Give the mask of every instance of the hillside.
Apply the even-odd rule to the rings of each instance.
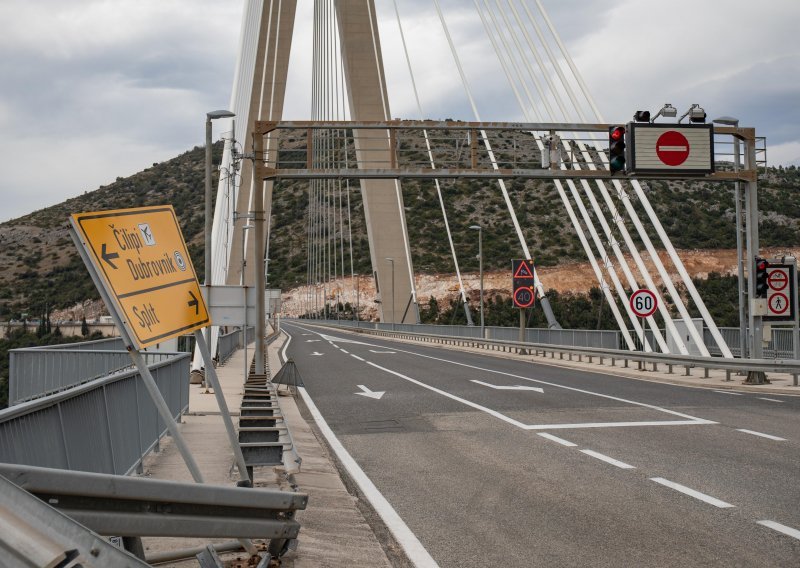
[[[0,319],[19,318],[24,312],[33,315],[54,308],[67,308],[98,297],[65,229],[69,214],[74,212],[170,203],[175,207],[196,269],[203,274],[203,148],[197,147],[175,158],[66,201],[0,225]],[[677,249],[735,249],[732,185],[699,181],[695,183],[657,181],[646,183],[646,192]],[[507,270],[509,259],[520,255],[518,242],[496,183],[466,180],[443,182],[442,187],[458,256],[463,272],[477,272],[475,232],[467,228],[478,222],[484,227],[485,270]],[[526,239],[539,267],[549,267],[585,260],[584,252],[570,224],[554,185],[550,183],[518,180],[508,184]],[[276,184],[272,221],[273,235],[270,245],[270,284],[286,290],[306,282],[306,234],[307,184],[295,181]],[[433,182],[406,180],[403,189],[414,263],[418,274],[444,274],[454,272]],[[784,249],[800,246],[800,169],[767,168],[762,174],[759,189],[761,214],[761,246]],[[350,183],[354,263],[355,273],[370,274],[368,245],[358,184]],[[547,284],[555,289],[565,291],[574,285],[553,280]],[[350,271],[349,245],[345,238],[345,275]],[[219,159],[221,145],[215,145],[215,162]],[[347,183],[340,186],[346,201]],[[339,256],[337,275],[341,276],[341,260]],[[331,190],[340,191],[337,183]]]

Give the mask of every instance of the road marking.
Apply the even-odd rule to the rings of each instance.
[[[731,508],[735,506],[685,486],[659,477],[649,479],[655,482],[695,498],[702,501],[720,508]]]
[[[760,520],[762,521],[757,521],[757,523],[794,538],[800,540],[800,530],[795,529],[779,523],[769,520]]]
[[[622,462],[612,458],[600,453],[588,449],[584,449],[579,451],[593,457],[622,469],[635,469],[635,466]]]
[[[372,391],[364,385],[357,385],[363,392],[354,393],[354,394],[364,396],[378,400],[385,394],[385,391]]]
[[[336,349],[338,349],[338,346],[333,343],[330,343],[332,344],[330,345]]]
[[[286,334],[287,340],[282,350],[282,357],[284,362],[288,361],[287,356],[287,351],[289,344],[292,340],[292,336],[290,335],[284,330],[284,332],[285,336]]]
[[[310,333],[304,333],[301,335],[306,336],[310,336],[314,334]]]
[[[742,393],[724,390],[713,390],[713,392],[724,394],[740,396],[744,393]]]
[[[524,390],[535,391],[540,393],[544,392],[542,388],[536,387],[531,387],[518,385],[512,386],[503,386],[495,385],[477,380],[471,380],[471,382],[479,384],[493,389],[500,390]]]
[[[761,397],[755,397],[761,400],[772,402],[781,403],[782,403],[785,401],[776,399]]]
[[[320,353],[315,351],[309,355],[314,356],[323,356],[324,354],[325,353]]]
[[[451,399],[481,411],[520,428],[525,429],[525,424],[524,424],[501,413],[457,396],[392,370],[366,360],[367,364],[434,392]]]
[[[322,340],[318,339],[310,339],[305,341],[308,343],[317,342],[319,342]]]
[[[767,434],[745,429],[737,429],[737,431],[750,434],[761,437],[777,441],[786,441],[786,439],[772,435]]]
[[[393,351],[386,351],[376,350],[370,349],[369,351],[373,353],[384,354],[394,354],[397,352]]]
[[[537,434],[542,437],[568,447],[575,447],[578,445],[576,444],[548,433],[545,432]]]
[[[419,357],[477,370],[488,373],[492,373],[572,391],[655,410],[660,412],[685,418],[686,420],[634,422],[563,424],[529,425],[524,424],[501,413],[471,402],[391,370],[379,366],[353,355],[358,359],[385,371],[415,383],[428,389],[487,413],[522,429],[531,430],[594,428],[640,426],[711,425],[717,422],[700,418],[661,407],[586,390],[531,378],[515,374],[477,366],[401,349],[395,349],[399,352]],[[358,343],[372,347],[383,347],[379,345],[352,341]],[[316,333],[321,337],[325,337],[322,333]]]
[[[417,566],[427,568],[435,568],[439,566],[388,501],[381,493],[340,442],[328,425],[304,387],[297,387],[306,405],[320,430],[343,465],[404,550],[410,561]]]
[[[349,354],[349,352],[345,350],[340,348],[340,350],[342,353]]]
[[[365,361],[364,359],[354,354],[350,354],[352,355],[350,356],[360,361]]]

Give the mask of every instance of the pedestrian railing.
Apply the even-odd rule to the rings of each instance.
[[[221,364],[228,360],[237,349],[243,348],[245,344],[242,339],[242,329],[237,329],[228,333],[220,335],[218,339],[218,348],[217,348],[219,363]],[[253,342],[255,335],[255,327],[248,327],[246,333],[246,343]]]
[[[132,368],[132,362],[120,339],[108,340],[40,347],[9,350],[9,404],[14,405],[24,401],[55,393],[116,372]],[[151,364],[170,359],[174,354],[162,352],[142,352],[146,362]]]
[[[140,467],[143,457],[157,446],[166,429],[136,369],[126,369],[56,393],[18,404],[0,412],[0,462],[73,470],[126,475]],[[148,366],[173,417],[177,419],[189,408],[189,371],[190,355],[185,353],[161,353],[162,360]]]

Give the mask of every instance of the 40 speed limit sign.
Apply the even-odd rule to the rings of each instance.
[[[632,294],[630,298],[630,306],[634,314],[639,317],[645,318],[654,314],[657,308],[657,300],[655,294],[651,291],[647,289],[639,289]]]

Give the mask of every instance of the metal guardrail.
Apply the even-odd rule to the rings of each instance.
[[[526,328],[526,342],[536,344],[615,349],[624,349],[624,342],[620,332],[611,330],[595,330]],[[395,331],[480,339],[480,330],[479,326],[419,324],[395,324]],[[772,339],[763,350],[765,359],[790,359],[794,357],[791,329],[772,327]],[[369,329],[392,331],[392,323],[356,322],[349,320],[320,320],[311,319],[295,321]],[[514,327],[487,326],[485,339],[518,342],[519,329]],[[734,355],[739,357],[739,327],[719,327],[719,331]],[[721,356],[721,352],[709,330],[704,328],[703,335],[705,344],[711,354]],[[652,346],[656,343],[652,330],[646,330],[646,338]],[[629,330],[632,336],[636,336],[634,330]],[[666,336],[666,330],[661,329],[662,334]]]
[[[89,346],[80,343],[54,346],[16,349],[9,351],[9,405],[15,405],[25,401],[55,393],[116,372],[133,367],[130,357],[121,340],[88,342]],[[175,355],[163,352],[142,352],[148,365],[166,360]]]
[[[621,335],[619,331],[607,330],[552,329],[526,328],[526,342],[576,346],[607,348],[611,349],[619,347]],[[480,339],[481,331],[479,326],[421,324],[394,324],[394,330],[415,333],[447,335]],[[364,322],[358,322],[350,320],[312,320],[298,320],[298,321],[389,331],[393,329],[392,323]],[[513,341],[518,341],[519,333],[519,328],[513,327],[485,326],[486,339]]]
[[[126,475],[140,467],[143,457],[156,447],[167,429],[161,419],[136,370],[126,370],[50,395],[16,405],[0,412],[0,462],[73,470]],[[185,353],[171,353],[166,360],[154,364],[149,368],[172,414],[177,420],[188,408],[190,355]]]
[[[652,353],[615,349],[562,346],[539,343],[527,343],[493,340],[485,340],[452,336],[448,336],[369,329],[362,328],[359,333],[439,344],[463,346],[511,353],[550,356],[555,359],[557,353],[560,359],[578,357],[580,361],[586,356],[591,363],[595,357],[600,365],[609,359],[613,367],[620,360],[627,368],[630,362],[652,365],[655,371],[659,365],[666,365],[669,374],[674,372],[674,367],[684,368],[687,376],[691,374],[691,368],[703,369],[707,378],[709,370],[725,370],[729,378],[731,372],[770,372],[787,373],[795,376],[794,383],[797,387],[797,379],[796,375],[800,374],[800,360],[790,359],[745,359]],[[312,325],[315,322],[303,321]]]
[[[218,345],[217,350],[218,354],[219,364],[224,363],[236,350],[244,347],[244,343],[242,340],[242,329],[237,329],[226,334],[221,334],[218,339]],[[248,344],[255,340],[255,327],[248,327],[246,332],[247,336],[246,340]]]

